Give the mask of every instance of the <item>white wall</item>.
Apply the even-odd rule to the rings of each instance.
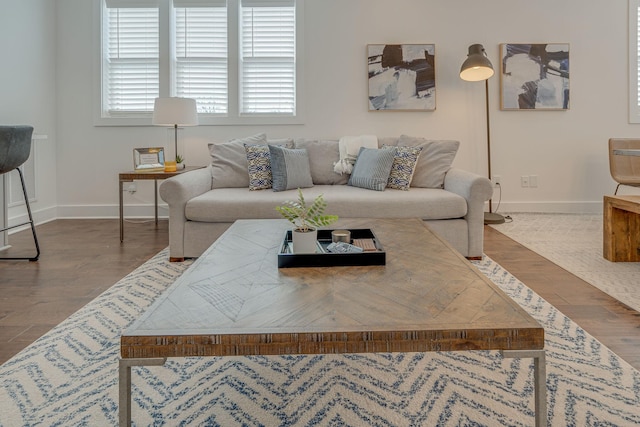
[[[180,139],[186,143],[187,164],[204,164],[208,162],[206,143],[266,131],[269,137],[322,137],[369,133],[388,136],[401,134],[461,140],[461,147],[454,165],[486,175],[486,145],[484,99],[484,84],[464,82],[457,75],[471,43],[483,43],[494,66],[499,67],[498,52],[499,43],[569,43],[571,47],[571,109],[567,111],[499,111],[499,76],[490,79],[493,173],[502,177],[502,211],[601,211],[602,195],[612,193],[614,185],[608,173],[607,138],[637,136],[640,127],[627,124],[627,2],[585,2],[580,0],[520,2],[509,0],[465,1],[433,0],[306,0],[305,63],[306,120],[304,125],[263,127],[203,126],[181,130]],[[57,106],[58,200],[60,216],[117,216],[117,173],[132,169],[132,148],[170,144],[171,136],[166,129],[154,127],[94,127],[91,115],[94,102],[93,44],[98,28],[93,15],[93,0],[57,0]],[[436,51],[437,110],[432,112],[367,112],[366,46],[370,43],[435,43]],[[154,203],[150,183],[139,182],[137,193],[125,197],[131,213],[151,215],[152,210],[135,208]],[[520,175],[538,175],[538,188],[520,188]]]
[[[55,67],[55,3],[49,0],[0,0],[0,50],[2,57],[2,64],[0,68],[0,124],[5,125],[25,124],[34,126],[34,133],[42,137],[35,141],[37,153],[34,157],[36,174],[36,193],[28,196],[38,198],[31,205],[36,221],[40,222],[55,217],[57,201],[56,168],[56,127],[55,100],[56,96]],[[27,218],[24,203],[9,209],[8,215],[10,224],[24,222]],[[17,172],[11,172],[11,179],[20,182]]]

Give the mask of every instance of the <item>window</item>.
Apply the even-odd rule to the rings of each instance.
[[[264,1],[254,0],[242,0],[241,23],[241,113],[270,113],[295,114],[295,11],[293,5],[277,6],[263,6]]]
[[[136,2],[131,2],[126,5],[107,0],[107,5],[118,5],[118,7],[106,7],[106,40],[104,44],[104,66],[103,79],[105,91],[105,97],[104,101],[106,112],[110,115],[114,116],[122,113],[148,111],[153,109],[154,98],[159,96],[159,22],[158,9],[154,7],[130,7]],[[139,6],[146,6],[140,2]]]
[[[132,125],[149,124],[155,97],[175,96],[196,98],[201,124],[276,124],[301,123],[299,107],[301,80],[301,34],[302,0],[102,0],[100,52],[100,110],[96,120],[97,124]]]
[[[640,123],[640,0],[629,0],[629,63],[630,67],[629,72],[629,123]]]

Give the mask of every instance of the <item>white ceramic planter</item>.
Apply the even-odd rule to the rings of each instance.
[[[308,232],[301,232],[294,229],[292,233],[293,252],[297,254],[310,253],[315,253],[317,246],[317,230],[313,230]]]

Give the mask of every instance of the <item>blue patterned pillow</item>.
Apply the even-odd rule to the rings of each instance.
[[[259,190],[272,188],[272,175],[269,149],[268,145],[251,145],[245,144],[245,148],[247,157],[249,178],[249,190]]]
[[[415,170],[418,159],[422,150],[422,147],[398,147],[384,144],[383,149],[395,150],[395,155],[394,160],[388,180],[387,185],[388,188],[396,189],[406,191],[410,190],[410,186]]]
[[[347,185],[363,188],[379,191],[384,191],[387,185],[387,183],[396,152],[393,150],[371,149],[362,147],[359,152],[358,156]]]
[[[290,149],[278,146],[269,145],[270,156],[271,160],[272,182],[273,191],[281,191],[298,188],[305,188],[312,187],[313,183],[310,171],[309,157],[306,149]]]

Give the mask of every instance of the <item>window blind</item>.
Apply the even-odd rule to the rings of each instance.
[[[224,114],[228,113],[228,99],[227,22],[227,12],[226,5],[217,3],[208,7],[176,7],[175,12],[175,88],[176,96],[197,99],[198,113]]]
[[[159,92],[159,12],[157,7],[107,7],[105,13],[106,21],[106,36],[103,48],[105,52],[104,59],[106,93],[103,108],[111,116],[116,115],[120,112],[143,111],[152,111],[154,102]],[[109,4],[118,4],[117,1]]]
[[[640,107],[640,6],[636,6],[636,16],[635,14],[636,22],[635,40],[636,58],[635,64],[636,80],[636,107]]]
[[[243,0],[241,5],[240,76],[240,114],[261,114],[294,115],[296,107],[295,102],[296,38],[295,5],[293,1],[258,2],[254,0]]]

